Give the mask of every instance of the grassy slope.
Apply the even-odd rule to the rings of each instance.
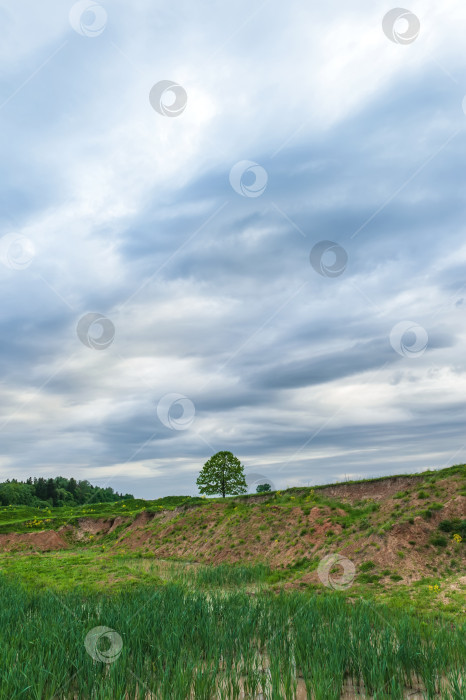
[[[205,565],[197,569],[197,581],[206,586],[215,584],[216,577],[233,583],[238,573],[227,574],[228,564],[248,564],[253,574],[242,573],[250,582],[260,580],[263,585],[329,593],[318,580],[316,567],[326,553],[338,552],[354,561],[357,571],[355,582],[344,594],[352,597],[377,598],[395,605],[424,611],[439,610],[454,616],[462,610],[462,573],[464,569],[465,536],[460,544],[451,537],[462,528],[457,519],[465,517],[466,469],[463,465],[434,472],[310,488],[289,489],[269,495],[216,499],[173,497],[151,501],[138,500],[47,511],[10,507],[0,509],[0,547],[11,551],[0,556],[0,570],[30,586],[42,586],[63,590],[78,585],[87,590],[119,590],[142,583],[157,584],[165,580],[190,580],[194,567],[189,562]],[[17,554],[35,549],[34,535],[13,533],[37,533],[60,530],[69,548],[56,552]],[[453,523],[453,530],[443,533],[438,526],[443,519]],[[165,565],[164,560],[179,561],[178,566]],[[224,567],[207,573],[212,565]],[[258,567],[262,562],[270,566],[270,570]]]
[[[28,532],[49,529],[55,529],[69,523],[73,524],[81,517],[112,517],[132,515],[145,511],[152,512],[159,512],[163,510],[169,510],[189,503],[195,505],[205,503],[203,498],[184,496],[172,496],[150,501],[139,499],[99,504],[93,504],[71,507],[40,509],[23,506],[6,506],[0,507],[0,533],[21,532]]]

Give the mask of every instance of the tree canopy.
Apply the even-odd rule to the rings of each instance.
[[[266,482],[262,484],[257,485],[256,492],[259,493],[266,493],[271,491],[271,485],[268,483]]]
[[[87,480],[77,481],[73,478],[58,477],[46,479],[42,477],[36,478],[28,478],[25,482],[14,479],[0,483],[0,505],[22,505],[34,507],[50,506],[79,505],[86,503],[99,503],[110,502],[134,498],[129,494],[119,494],[109,487],[104,488],[91,485]]]
[[[247,492],[247,485],[244,473],[244,468],[238,458],[228,451],[221,451],[212,456],[204,465],[197,479],[197,484],[201,494],[211,495],[220,494],[224,497],[227,495],[238,495]]]

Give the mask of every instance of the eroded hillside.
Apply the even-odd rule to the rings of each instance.
[[[137,513],[99,518],[98,506],[84,517],[74,517],[54,528],[54,517],[46,519],[47,530],[0,534],[0,548],[4,551],[28,552],[81,547],[108,552],[140,554],[149,557],[207,564],[264,562],[279,572],[287,572],[288,585],[307,585],[317,581],[317,565],[325,554],[337,552],[354,562],[361,580],[367,583],[382,581],[390,585],[413,582],[432,574],[443,575],[458,574],[464,571],[466,513],[465,466],[460,466],[436,472],[303,489],[292,489],[267,495],[208,500],[166,508],[140,507]]]

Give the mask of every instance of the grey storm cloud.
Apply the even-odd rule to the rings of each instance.
[[[353,6],[305,7],[296,0],[287,5],[197,7],[184,1],[162,8],[143,0],[135,8],[119,0],[106,8],[108,22],[93,36],[86,36],[61,2],[51,0],[46,8],[5,5],[0,12],[5,35],[1,52],[10,59],[0,81],[1,146],[0,306],[0,467],[3,478],[65,474],[146,496],[196,492],[195,473],[214,450],[232,449],[249,470],[266,475],[279,487],[445,466],[465,459],[464,436],[466,373],[464,334],[466,251],[463,214],[465,126],[460,80],[464,67],[459,0],[444,12],[429,1],[423,8],[420,36],[407,47],[390,42],[381,30],[382,12],[359,1]],[[175,80],[187,94],[186,109],[173,118],[154,108],[148,97],[154,85]],[[323,269],[309,263],[311,251],[323,240],[344,248],[347,264],[333,279],[322,272],[334,263],[329,249]],[[100,313],[115,331],[110,343],[84,342],[77,328],[82,317]],[[409,353],[414,333],[398,331],[412,323],[426,339],[421,353]],[[34,255],[21,266],[21,239],[33,244]],[[257,191],[252,171],[266,177]],[[241,180],[241,163],[253,164]],[[187,405],[193,414],[183,424]]]

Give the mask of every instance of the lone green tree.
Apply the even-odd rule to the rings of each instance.
[[[214,495],[220,493],[224,498],[227,494],[232,495],[238,495],[247,492],[247,486],[244,474],[244,468],[238,458],[228,451],[221,451],[212,456],[204,465],[197,479],[197,484],[201,494]]]
[[[271,488],[270,484],[266,482],[267,483],[260,484],[257,486],[256,491],[258,493],[264,493],[271,492]]]

